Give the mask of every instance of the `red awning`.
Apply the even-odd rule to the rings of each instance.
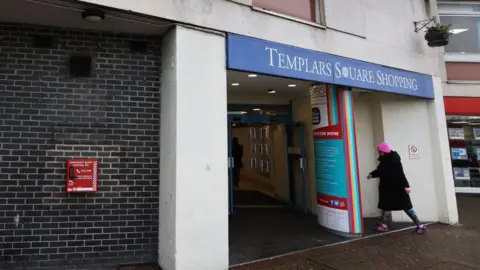
[[[474,97],[444,97],[444,101],[445,111],[447,115],[480,115],[480,98]]]

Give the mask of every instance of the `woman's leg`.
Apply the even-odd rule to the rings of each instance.
[[[388,232],[389,230],[388,224],[390,223],[391,217],[391,211],[382,210],[382,214],[380,220],[380,222],[375,229],[376,231],[383,232]]]
[[[421,233],[426,231],[427,229],[428,228],[424,225],[421,225],[421,223],[418,217],[413,209],[408,209],[410,210],[404,210],[405,212],[415,224],[417,226],[415,230],[415,232]]]
[[[418,217],[413,209],[408,209],[410,210],[404,210],[404,211],[415,224],[415,225],[420,226],[420,219],[419,221]]]
[[[392,215],[391,211],[382,210],[381,223],[387,225],[390,223]]]

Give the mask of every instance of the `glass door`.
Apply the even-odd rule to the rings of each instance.
[[[308,214],[307,188],[306,177],[306,171],[305,152],[304,131],[304,124],[300,124],[296,126],[299,130],[300,136],[299,135],[300,145],[300,156],[299,160],[300,164],[301,180],[303,202],[302,203],[304,214]]]
[[[306,176],[306,162],[305,153],[304,130],[304,124],[297,124],[287,129],[291,132],[287,132],[286,139],[288,141],[287,156],[289,171],[287,172],[289,176],[289,184],[291,203],[302,210],[304,214],[308,214],[308,196]]]
[[[233,214],[234,210],[234,187],[233,170],[234,162],[232,152],[232,123],[230,120],[228,123],[228,177],[229,189],[228,187],[229,195],[229,215]]]

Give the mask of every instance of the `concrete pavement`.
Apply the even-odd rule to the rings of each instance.
[[[268,260],[231,268],[235,270],[258,269],[286,270],[291,269],[298,270],[302,269],[323,270],[357,270],[361,269],[372,270],[417,269],[440,270],[480,270],[480,212],[480,196],[458,196],[458,202],[461,225],[452,226],[437,224],[430,226],[429,232],[424,235],[416,235],[409,231],[404,231],[356,241],[346,244],[314,249]]]

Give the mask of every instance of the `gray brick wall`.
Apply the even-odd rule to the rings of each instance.
[[[139,38],[149,42],[149,50],[145,53],[131,53],[128,44],[132,37],[109,34],[13,25],[0,25],[0,254],[0,268],[27,268],[64,269],[76,265],[100,265],[145,262],[156,262],[158,237],[158,196],[160,64],[159,38]],[[99,158],[99,192],[87,194],[66,194],[65,189],[65,160],[76,157]],[[95,68],[92,78],[72,78],[67,75],[67,58],[72,52],[90,52],[95,56]],[[55,34],[53,49],[35,49],[32,44],[32,34]],[[17,227],[14,221],[17,214],[20,218]]]

